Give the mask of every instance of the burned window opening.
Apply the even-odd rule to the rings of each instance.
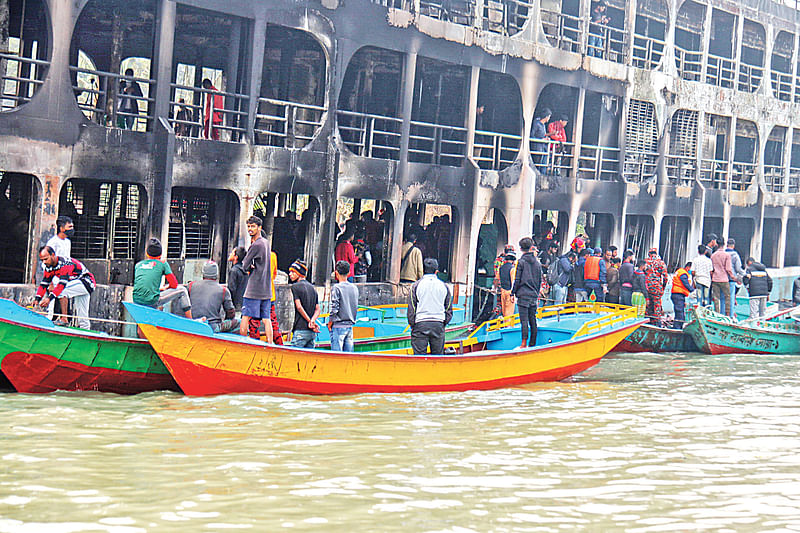
[[[787,188],[787,192],[793,194],[800,193],[800,130],[794,128],[793,132],[790,159],[790,164]]]
[[[750,255],[751,245],[752,240],[755,229],[755,222],[753,218],[740,217],[742,218],[730,218],[729,234],[727,237],[735,239],[735,248],[744,263]]]
[[[707,114],[703,138],[701,138],[703,159],[701,159],[700,180],[706,187],[713,189],[723,189],[727,187],[729,166],[728,158],[731,123],[731,118],[711,114]]]
[[[667,174],[671,182],[688,186],[697,176],[698,111],[679,109],[673,114],[670,125],[670,132],[669,155],[667,159]]]
[[[562,50],[577,53],[581,53],[582,36],[585,25],[580,13],[580,0],[544,0],[541,5],[540,12],[544,33],[551,45]]]
[[[691,81],[701,81],[702,76],[704,23],[707,6],[688,0],[683,3],[677,15],[675,37],[675,58],[679,75],[683,79]]]
[[[765,30],[763,26],[752,21],[745,19],[743,27],[743,31],[741,47],[741,58],[739,67],[738,90],[751,93],[756,91],[760,85],[763,77],[764,65]]]
[[[563,211],[547,210],[540,210],[535,208],[533,215],[533,222],[532,233],[537,244],[540,250],[547,250],[547,242],[555,241],[561,245],[568,244],[567,234],[569,222],[569,213]]]
[[[481,169],[501,170],[511,165],[517,158],[521,145],[522,115],[522,103],[519,88],[515,79],[510,76],[481,70],[479,79],[475,129],[475,137],[472,157]]]
[[[778,266],[779,257],[778,253],[780,244],[782,225],[781,219],[777,218],[767,218],[765,217],[763,221],[762,246],[761,261],[767,268],[774,268]],[[742,256],[743,261],[747,261],[747,257]]]
[[[77,23],[70,48],[70,72],[73,88],[78,105],[88,120],[102,126],[139,131],[149,131],[152,127],[155,84],[151,70],[151,58],[154,48],[156,1],[146,0],[133,4],[115,0],[105,2],[90,0],[83,9]]]
[[[705,79],[706,83],[717,86],[728,88],[733,88],[736,69],[734,50],[735,52],[737,44],[737,16],[714,8],[712,13]]]
[[[687,260],[686,255],[690,224],[691,220],[687,217],[677,216],[664,216],[661,221],[659,249],[660,253],[670,272],[674,272],[676,269],[684,266]]]
[[[143,215],[142,208],[144,191],[140,185],[120,182],[105,182],[81,179],[70,179],[62,188],[58,214],[72,217],[75,228],[75,234],[72,238],[72,255],[79,259],[106,259],[135,260],[138,254],[139,238]]]
[[[625,149],[625,160],[623,170],[623,177],[628,181],[641,182],[655,175],[658,152],[658,126],[655,115],[655,105],[649,102],[638,100],[631,100],[628,107],[625,135],[626,142]]]
[[[633,249],[637,258],[645,258],[648,250],[651,246],[654,233],[654,220],[652,216],[648,215],[628,215],[626,218],[625,235],[625,249]]]
[[[249,54],[252,30],[252,23],[246,19],[178,4],[176,15],[172,83],[170,89],[171,122],[178,136],[199,138],[227,142],[243,142],[246,138],[249,101]]]
[[[213,232],[214,224],[215,195],[213,190],[184,188],[177,187],[173,189],[170,210],[169,233],[167,252],[167,259],[197,259],[210,258],[212,253]]]
[[[268,24],[264,56],[262,81],[255,128],[255,144],[291,148],[302,148],[307,145],[321,128],[325,111],[325,97],[327,66],[325,54],[320,44],[308,32]]]
[[[402,119],[398,118],[398,114],[403,65],[403,55],[398,52],[371,47],[367,47],[359,50],[352,58],[345,74],[340,94],[337,115],[337,121],[339,132],[346,147],[356,155],[394,160],[399,159]]]
[[[783,160],[785,139],[787,128],[775,126],[767,139],[764,151],[764,177],[767,190],[774,192],[782,192],[785,184],[785,172]]]
[[[439,204],[421,204],[415,203],[408,207],[404,216],[404,228],[403,237],[404,241],[413,234],[417,239],[417,246],[422,252],[424,258],[432,257],[437,259],[439,266],[439,276],[448,281],[452,279],[453,251],[455,241],[457,222],[457,212],[454,206]]]
[[[535,166],[542,174],[566,177],[572,174],[574,148],[575,144],[573,135],[579,95],[579,88],[556,84],[547,84],[539,95],[533,117],[539,117],[545,109],[551,111],[550,121],[545,125],[545,132],[553,136],[542,139],[542,129],[534,122],[530,137],[530,152]],[[585,169],[584,176],[590,179],[602,179],[603,172],[593,172],[601,169],[597,165],[597,159],[603,156],[603,149],[588,146],[582,156],[581,161]],[[599,116],[593,120],[602,120]],[[561,136],[563,140],[556,139]]]
[[[786,240],[784,258],[784,266],[800,266],[800,239],[794,238],[787,238]],[[792,218],[787,221],[787,235],[800,235],[800,219]]]
[[[615,96],[586,90],[581,143],[578,164],[578,178],[612,181],[618,179],[620,163],[619,134],[619,123],[621,115],[621,100]],[[577,106],[577,94],[575,100]]]
[[[783,101],[790,101],[792,97],[792,88],[793,80],[792,69],[795,37],[794,34],[784,31],[780,31],[776,39],[771,60],[771,83],[774,96]]]
[[[30,230],[33,214],[33,206],[38,204],[38,199],[36,179],[33,175],[0,171],[0,223],[4,229],[0,237],[0,283],[24,283],[26,279],[26,270],[30,238]]]
[[[319,220],[320,208],[318,200],[314,197],[306,194],[262,193],[254,202],[253,213],[264,221],[263,229],[268,232],[271,226],[271,248],[277,258],[278,270],[287,273],[292,263],[296,260],[304,260],[309,270],[309,279],[313,266],[313,251],[311,244],[313,237],[319,230]],[[267,211],[272,208],[271,218]]]
[[[604,249],[611,245],[614,225],[614,218],[612,214],[604,213],[580,212],[577,219],[576,233],[586,235],[588,239],[585,246],[593,248],[599,247]]]
[[[352,233],[353,238],[351,242],[358,261],[354,268],[357,282],[376,282],[388,280],[389,274],[389,259],[392,239],[395,237],[391,235],[393,215],[391,204],[379,200],[339,197],[337,204],[337,213],[336,217],[338,229],[336,257],[343,252],[339,247]]]
[[[606,6],[604,11],[597,11],[600,2],[592,2],[587,47],[587,55],[619,63],[625,62],[630,37],[625,26],[626,16],[626,0],[606,0],[602,5]]]
[[[31,100],[46,78],[50,64],[49,22],[46,16],[47,10],[46,2],[42,0],[7,0],[7,17],[0,21],[0,87],[0,112],[13,110]]]
[[[480,4],[473,0],[420,0],[419,5],[419,11],[421,15],[466,26],[477,26],[491,32],[509,36],[518,33],[525,25],[533,8],[532,2],[528,0],[485,0]],[[398,0],[390,0],[386,3],[398,4]],[[478,14],[479,5],[483,6]]]
[[[632,58],[633,66],[644,69],[654,69],[660,62],[664,54],[666,32],[668,16],[667,7],[662,0],[645,0],[638,3],[634,31],[632,49]]]
[[[739,119],[736,123],[736,134],[734,144],[734,155],[732,164],[731,181],[731,188],[734,190],[745,190],[754,182],[758,164],[758,152],[759,140],[757,127],[755,123]]]

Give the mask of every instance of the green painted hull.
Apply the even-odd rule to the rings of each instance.
[[[712,354],[744,353],[765,354],[800,355],[800,328],[794,324],[775,322],[768,322],[740,323],[731,318],[716,313],[706,309],[698,309],[695,313],[697,326],[692,330],[693,337],[701,339],[702,347]]]
[[[696,344],[691,336],[686,331],[658,327],[646,324],[641,326],[633,332],[615,347],[614,351],[631,352],[652,352],[656,353],[671,352],[693,352],[698,350]]]

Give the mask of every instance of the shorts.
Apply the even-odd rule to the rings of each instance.
[[[258,319],[270,320],[271,304],[271,300],[267,299],[262,300],[258,299],[243,298],[242,312],[242,316]]]

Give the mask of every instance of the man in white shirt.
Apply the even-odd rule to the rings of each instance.
[[[445,339],[445,326],[450,322],[453,313],[452,304],[452,297],[448,288],[437,276],[438,262],[435,258],[428,258],[423,261],[423,277],[413,284],[409,295],[407,315],[408,322],[411,328],[411,344],[415,354],[427,354],[429,344],[431,354],[443,354]]]
[[[710,292],[711,282],[711,274],[713,267],[711,260],[707,254],[708,248],[704,245],[698,245],[698,256],[692,259],[692,269],[691,273],[697,290],[698,305],[703,306],[711,306]]]
[[[71,242],[70,238],[74,235],[74,225],[72,219],[67,216],[59,216],[56,221],[56,234],[51,237],[46,244],[55,251],[57,256],[68,258],[72,257],[71,252]]]

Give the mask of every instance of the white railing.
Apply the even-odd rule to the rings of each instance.
[[[342,140],[349,150],[355,154],[360,156],[394,160],[399,160],[402,119],[371,114],[340,110],[337,114],[338,127]]]
[[[658,152],[649,151],[631,150],[627,149],[625,153],[625,158],[623,168],[623,176],[626,181],[635,182],[641,182],[655,175],[657,167]]]
[[[600,58],[619,63],[624,63],[627,44],[627,34],[622,30],[602,24],[591,23],[588,39],[587,48],[587,55]]]
[[[776,98],[783,101],[790,101],[792,97],[793,77],[791,74],[772,70],[771,77],[773,92]]]
[[[730,167],[728,161],[713,159],[702,159],[699,176],[699,180],[707,187],[713,189],[723,189],[727,188],[728,175],[728,171]]]
[[[287,148],[301,148],[310,142],[317,131],[321,127],[326,108],[312,105],[266,98],[259,98],[254,131],[256,144],[262,145],[279,146]]]
[[[582,144],[580,147],[580,153],[578,163],[578,177],[603,181],[614,181],[619,175],[620,148],[600,146]]]
[[[409,140],[409,161],[449,166],[461,166],[465,154],[467,129],[462,127],[446,126],[417,121],[411,121],[411,128]]]
[[[778,165],[765,165],[764,170],[765,186],[768,191],[777,192],[783,192],[785,181],[785,171],[783,167]]]
[[[177,136],[234,142],[242,142],[246,139],[249,99],[246,95],[175,84],[170,84],[172,95],[170,102],[171,108],[171,123]]]
[[[793,194],[800,193],[800,168],[790,167],[789,172],[787,192]]]
[[[702,77],[702,51],[693,51],[684,49],[676,45],[675,50],[676,64],[680,77],[685,80],[692,81],[701,81]]]
[[[688,185],[692,183],[697,176],[697,161],[695,157],[690,156],[668,155],[666,161],[667,175],[670,182],[682,185]]]
[[[548,139],[530,139],[530,151],[534,166],[538,169],[540,173],[547,175],[559,175],[567,178],[571,173],[573,157],[575,145],[571,142],[561,142]]]
[[[664,53],[665,45],[664,41],[638,34],[634,34],[632,44],[632,65],[642,69],[652,70],[659,64]]]
[[[480,168],[490,170],[501,170],[511,165],[517,158],[522,140],[521,136],[508,134],[484,131],[476,131],[473,150],[473,158]]]
[[[764,69],[759,66],[747,64],[743,62],[739,64],[738,90],[740,91],[752,93],[756,91],[760,85],[763,77]]]
[[[728,88],[733,88],[735,73],[735,61],[732,59],[714,55],[709,53],[707,57],[706,76],[706,83],[717,86]]]
[[[559,49],[577,53],[581,53],[581,44],[584,25],[584,21],[579,17],[559,12],[548,11],[543,9],[541,12],[542,24],[546,36],[551,45]]]
[[[149,131],[153,118],[153,111],[155,80],[123,75],[71,66],[70,70],[74,76],[73,88],[79,107],[87,118],[93,122],[107,127],[143,131]]]
[[[0,111],[5,111],[13,109],[27,102],[32,98],[36,91],[43,83],[50,63],[46,61],[23,57],[14,54],[0,53],[0,67],[4,67],[0,71]]]
[[[756,173],[756,163],[740,162],[733,161],[731,168],[731,189],[742,191],[747,189],[754,181]]]

